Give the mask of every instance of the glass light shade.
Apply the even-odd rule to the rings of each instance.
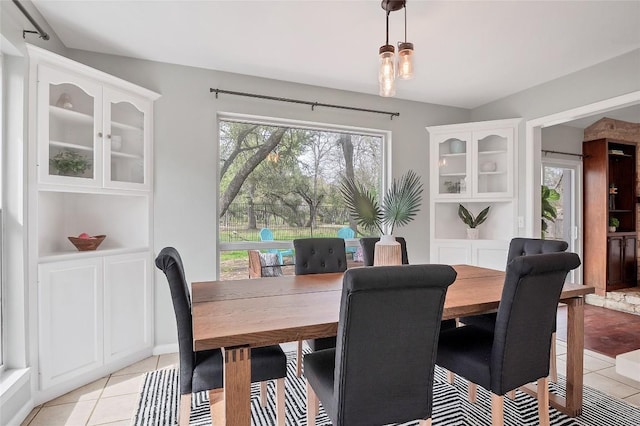
[[[398,66],[397,68],[398,78],[406,80],[412,79],[414,77],[414,73],[413,56],[414,52],[412,43],[400,43],[398,47]]]
[[[379,92],[380,96],[389,97],[395,95],[395,77],[394,50],[393,46],[387,45],[380,48],[380,57],[379,80]]]

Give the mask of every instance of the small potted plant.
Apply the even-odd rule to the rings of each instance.
[[[468,226],[467,231],[467,237],[470,239],[478,239],[478,231],[477,226],[478,226],[486,221],[490,209],[490,205],[484,209],[476,216],[475,216],[466,208],[461,204],[459,204],[458,215],[463,222]]]
[[[50,159],[50,166],[57,171],[58,175],[65,176],[79,176],[85,173],[85,171],[91,168],[91,163],[86,157],[73,150],[63,150]]]
[[[390,261],[401,264],[399,246],[392,234],[395,228],[407,224],[413,220],[421,207],[423,187],[419,177],[414,171],[410,170],[398,180],[394,179],[389,189],[379,202],[373,190],[354,180],[345,177],[342,181],[340,191],[344,198],[347,209],[352,218],[356,220],[357,224],[367,231],[380,232],[381,238],[375,247],[397,245],[398,249],[397,253],[398,257]]]
[[[618,221],[620,220],[614,217],[611,217],[609,220],[609,232],[616,232],[617,227],[619,227],[620,222]]]

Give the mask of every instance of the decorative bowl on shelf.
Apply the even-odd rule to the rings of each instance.
[[[79,237],[68,237],[69,241],[80,251],[89,251],[96,250],[97,248],[102,242],[106,237],[106,235],[95,235],[97,236],[83,238]]]

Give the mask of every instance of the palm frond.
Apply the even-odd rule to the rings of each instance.
[[[358,225],[368,230],[377,230],[381,233],[383,233],[381,225],[382,221],[382,212],[375,196],[372,191],[368,190],[367,188],[351,179],[344,177],[341,182],[340,191],[344,199],[348,211],[352,218],[356,221]]]
[[[394,180],[387,192],[384,198],[382,207],[383,223],[391,225],[391,234],[396,226],[403,226],[413,220],[419,210],[421,204],[423,188],[418,175],[414,171],[410,170],[398,181]]]

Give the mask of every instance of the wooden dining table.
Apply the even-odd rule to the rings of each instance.
[[[335,336],[337,332],[343,273],[322,274],[223,281],[193,282],[192,288],[193,346],[195,351],[222,348],[224,355],[224,400],[225,418],[228,425],[250,425],[250,348],[308,339]],[[595,292],[593,287],[566,283],[561,294],[561,302],[567,304],[567,329],[566,396],[550,395],[550,405],[570,416],[580,415],[582,408],[584,328],[584,295]],[[495,311],[501,298],[505,272],[468,265],[452,265],[458,274],[455,282],[448,288],[443,311],[443,319],[448,319]],[[524,388],[528,393],[534,393],[536,389]]]

